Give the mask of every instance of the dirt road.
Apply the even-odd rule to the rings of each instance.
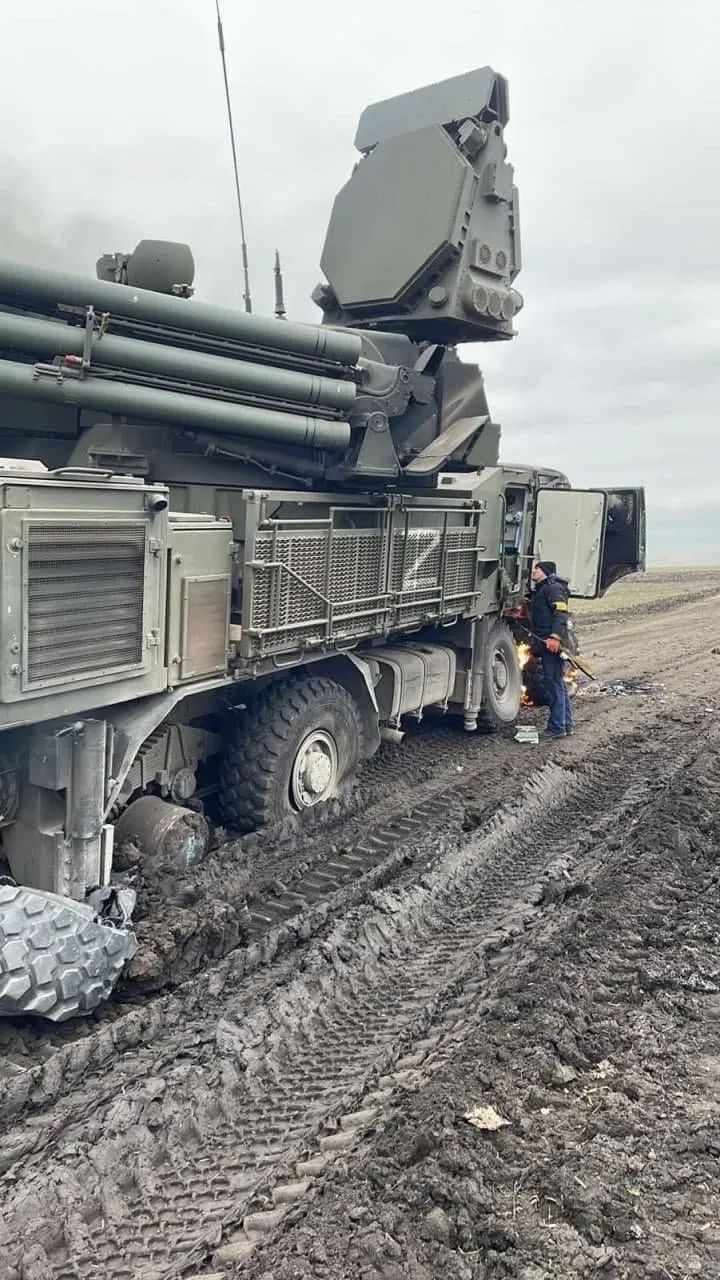
[[[173,884],[161,875],[144,886],[144,955],[120,1001],[88,1023],[47,1034],[21,1022],[0,1027],[0,1277],[18,1280],[244,1275],[259,1280],[370,1278],[657,1277],[720,1275],[720,1208],[716,1174],[720,1088],[720,863],[720,644],[717,595],[677,607],[582,625],[583,651],[597,669],[606,691],[578,696],[576,737],[541,749],[427,724],[368,766],[356,802],[323,824],[222,846],[194,876]],[[150,945],[150,914],[164,920],[163,944]]]

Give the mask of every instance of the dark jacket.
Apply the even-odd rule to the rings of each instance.
[[[568,583],[563,579],[555,575],[551,575],[537,585],[532,594],[531,601],[531,631],[542,640],[554,634],[563,644],[568,644],[568,628],[569,592]]]

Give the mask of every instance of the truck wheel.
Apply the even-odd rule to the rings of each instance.
[[[224,819],[231,826],[243,832],[278,821],[287,816],[329,801],[354,778],[360,760],[362,728],[353,698],[342,686],[327,678],[308,676],[276,684],[243,715],[227,748],[220,770],[219,798]]]
[[[479,722],[480,728],[486,732],[500,732],[509,730],[515,725],[520,708],[522,681],[515,642],[509,628],[501,623],[494,623],[489,631],[483,667],[483,698]]]

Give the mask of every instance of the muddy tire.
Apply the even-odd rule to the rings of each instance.
[[[97,920],[90,906],[57,895],[12,884],[0,884],[0,1015],[35,1014],[59,1023],[73,1016],[88,1014],[108,998],[126,962],[137,950],[136,938],[130,931],[115,929]]]
[[[483,666],[483,698],[478,723],[482,732],[510,732],[515,725],[520,709],[522,681],[515,641],[509,627],[496,621],[489,630]]]
[[[239,721],[221,764],[219,796],[223,817],[229,826],[244,832],[280,821],[291,814],[329,801],[354,780],[361,755],[362,733],[360,718],[353,699],[343,687],[328,678],[308,676],[279,682],[257,701]]]

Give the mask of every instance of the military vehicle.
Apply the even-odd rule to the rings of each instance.
[[[480,371],[457,356],[460,343],[510,340],[521,304],[518,197],[504,141],[509,95],[503,76],[486,67],[367,108],[354,140],[361,156],[332,209],[321,261],[326,280],[314,293],[323,323],[303,324],[220,308],[193,298],[194,262],[188,246],[143,240],[133,253],[105,255],[95,279],[0,261],[0,756],[0,827],[7,874],[0,885],[0,1011],[61,1019],[91,1011],[108,995],[136,945],[131,923],[132,895],[113,879],[113,846],[131,839],[142,851],[187,865],[204,854],[209,830],[197,793],[215,782],[226,823],[242,832],[321,804],[349,785],[361,761],[430,708],[460,717],[466,729],[511,727],[518,713],[521,684],[512,621],[528,589],[532,556],[556,559],[577,596],[593,597],[644,563],[644,501],[640,489],[577,491],[557,470],[503,465]]]

